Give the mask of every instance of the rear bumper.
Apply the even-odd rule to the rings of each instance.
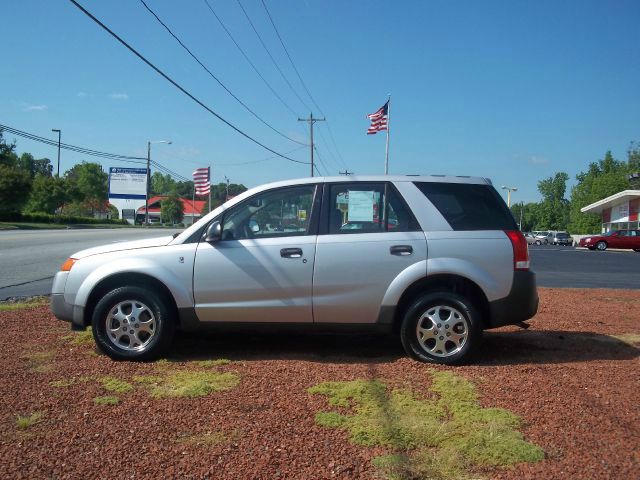
[[[532,318],[537,312],[539,300],[537,292],[535,277],[535,273],[528,271],[515,271],[511,291],[506,297],[489,303],[490,316],[487,328],[495,328],[507,325],[515,324]]]

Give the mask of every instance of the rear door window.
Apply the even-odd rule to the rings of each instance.
[[[491,185],[456,183],[413,182],[434,205],[454,230],[518,230],[517,225],[510,211],[500,196]]]

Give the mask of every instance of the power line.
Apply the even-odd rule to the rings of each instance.
[[[291,57],[270,13],[268,9],[264,0],[260,0],[264,8],[278,38],[291,64],[303,87],[311,100],[321,114],[326,117],[324,113],[315,100],[311,94]],[[338,148],[334,137],[331,129],[327,121],[327,126],[330,136],[338,154],[340,158],[346,169],[346,164],[343,159]]]
[[[259,40],[264,49],[283,79],[289,87],[294,94],[306,109],[308,111],[312,110],[304,101],[293,87],[285,75],[268,48],[254,25],[245,9],[242,4],[240,0],[236,0],[238,4],[242,10],[245,16]]]
[[[229,37],[256,73],[279,101],[294,115],[297,115],[295,111],[283,100],[259,71],[244,51],[240,46],[231,33],[227,28],[208,1],[209,0],[203,0],[211,12],[215,17]]]
[[[274,127],[262,118],[233,93],[222,81],[203,64],[200,60],[177,36],[159,17],[148,5],[144,0],[140,0],[140,1],[146,9],[187,52],[218,84],[250,113],[257,119],[269,128],[281,136],[295,143],[302,145],[307,145],[292,138],[281,132]]]
[[[313,103],[323,116],[325,116],[322,110],[315,101],[309,90],[306,85],[302,78],[291,57],[278,30],[264,1],[265,0],[261,0],[263,6],[269,18],[279,40],[289,60],[301,83],[303,87],[309,96]]]
[[[126,42],[83,7],[75,0],[68,0],[75,6],[102,28],[115,38],[119,42],[150,67],[195,102],[228,126],[249,140],[276,155],[296,163],[306,163],[288,157],[268,147],[243,131],[225,119],[193,95],[162,71]]]

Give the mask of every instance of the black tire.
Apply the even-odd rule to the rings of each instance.
[[[640,248],[637,248],[633,250],[636,252],[640,252]]]
[[[471,356],[481,341],[482,329],[480,316],[473,304],[464,297],[455,293],[443,291],[426,294],[415,301],[406,313],[401,326],[400,336],[403,347],[409,356],[417,361],[449,365],[456,365],[466,362]],[[418,332],[419,325],[423,328],[431,326],[425,330],[432,330],[433,338],[426,338]],[[464,332],[465,337],[461,344],[448,339],[448,333],[459,337]],[[438,319],[436,324],[429,317]]]
[[[596,249],[600,251],[604,251],[606,250],[608,246],[606,242],[604,241],[598,241],[595,246]]]
[[[165,352],[171,344],[175,330],[175,322],[172,314],[172,310],[164,299],[155,291],[135,286],[128,286],[115,289],[106,294],[97,304],[92,315],[92,329],[94,338],[100,350],[110,357],[115,360],[129,360],[146,361],[156,359]]]

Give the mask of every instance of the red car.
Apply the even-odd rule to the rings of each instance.
[[[615,230],[599,235],[589,236],[581,239],[579,243],[579,247],[585,247],[591,250],[597,249],[603,251],[609,248],[632,249],[637,252],[640,252],[640,230]]]

